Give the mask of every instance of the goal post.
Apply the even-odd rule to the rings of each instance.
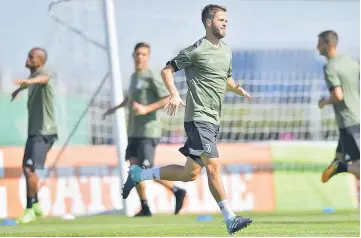
[[[117,34],[115,15],[114,4],[114,0],[103,0],[104,8],[104,14],[106,27],[105,28],[106,34],[107,48],[107,52],[109,60],[110,79],[111,86],[112,102],[113,106],[118,105],[124,100],[122,83],[120,67]],[[116,111],[114,119],[113,132],[115,145],[117,150],[118,163],[118,167],[120,174],[120,184],[121,186],[120,191],[122,191],[122,187],[126,180],[126,171],[125,154],[127,143],[127,134],[125,120],[125,112],[124,108],[121,108]],[[125,214],[128,214],[127,209],[127,202],[123,198],[123,205]]]

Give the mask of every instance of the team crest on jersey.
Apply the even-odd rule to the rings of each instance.
[[[138,79],[137,80],[136,89],[141,89],[142,87],[142,80]]]

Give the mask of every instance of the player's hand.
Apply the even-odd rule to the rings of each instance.
[[[21,86],[26,86],[27,84],[27,80],[25,79],[19,79],[12,81],[15,82],[13,83],[18,85]]]
[[[15,90],[11,95],[11,102],[15,100],[17,96],[20,91],[19,90]]]
[[[103,115],[103,121],[106,117],[107,116],[113,114],[116,110],[116,108],[109,108]]]
[[[246,97],[246,98],[251,100],[252,98],[252,97],[246,90],[242,88],[240,84],[237,84],[234,89],[237,94],[241,96]]]
[[[147,106],[140,104],[136,102],[133,102],[133,109],[137,116],[141,115],[145,115],[149,113]]]
[[[164,109],[167,109],[167,114],[171,116],[177,115],[176,114],[178,110],[179,105],[185,106],[185,104],[181,98],[180,98],[179,94],[174,94],[176,95],[171,95],[171,96],[168,102],[165,106]]]
[[[323,98],[322,98],[318,101],[318,105],[321,110],[326,104],[327,106],[327,100]]]

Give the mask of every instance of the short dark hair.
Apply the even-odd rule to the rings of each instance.
[[[35,47],[30,50],[32,51],[41,51],[43,54],[43,58],[42,60],[44,65],[46,63],[48,56],[47,51],[43,48],[39,47]]]
[[[326,42],[327,44],[337,46],[338,42],[338,35],[335,31],[331,30],[326,30],[328,31],[324,31],[319,34],[318,37]]]
[[[140,42],[136,44],[134,48],[134,52],[138,49],[142,47],[148,48],[150,51],[150,45],[148,43],[142,42]]]
[[[220,11],[226,12],[227,11],[226,7],[218,5],[212,4],[208,4],[210,5],[205,6],[202,11],[202,21],[204,26],[206,26],[206,20],[208,19],[212,20],[217,12]]]

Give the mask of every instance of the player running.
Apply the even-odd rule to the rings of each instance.
[[[128,105],[129,110],[128,127],[128,146],[126,150],[126,159],[133,165],[143,166],[146,168],[152,168],[153,166],[155,151],[160,139],[162,131],[161,123],[156,111],[164,107],[169,100],[169,94],[164,86],[162,80],[158,77],[149,69],[147,64],[150,56],[150,46],[142,42],[135,45],[133,56],[136,71],[131,77],[131,81],[129,89],[129,94],[120,105],[109,109],[104,115],[104,117],[113,113],[118,109]],[[154,180],[169,189],[174,193],[176,201],[175,214],[178,214],[182,207],[186,193],[186,191],[174,185],[171,181]],[[151,216],[152,214],[148,206],[145,186],[145,182],[139,182],[136,187],[141,203],[141,211],[134,216]]]
[[[26,181],[26,190],[27,202],[25,211],[23,217],[16,222],[21,223],[28,223],[36,220],[37,217],[41,217],[43,214],[38,202],[38,178],[34,169],[44,169],[47,154],[57,137],[57,127],[55,121],[53,103],[53,90],[51,83],[56,77],[47,70],[44,66],[47,60],[47,53],[45,49],[39,48],[33,48],[28,54],[26,62],[26,66],[30,71],[30,75],[28,79],[22,79],[14,80],[14,83],[21,86],[11,94],[13,101],[21,90],[28,89],[28,99],[27,103],[28,113],[28,134],[23,161],[23,169]]]
[[[187,136],[186,144],[179,151],[187,157],[186,165],[170,165],[159,168],[143,169],[134,165],[130,167],[129,174],[123,189],[123,199],[127,198],[132,188],[142,181],[147,180],[159,179],[173,181],[194,181],[204,166],[207,172],[209,188],[223,215],[228,232],[232,234],[246,227],[253,221],[249,218],[243,218],[235,215],[230,208],[221,179],[221,166],[216,144],[216,139],[219,129],[221,110],[226,89],[251,100],[251,96],[239,85],[236,85],[232,78],[232,53],[230,47],[221,40],[225,35],[227,23],[226,8],[218,5],[207,5],[202,12],[202,21],[206,31],[206,36],[183,50],[173,59],[169,61],[161,73],[164,82],[171,95],[170,99],[166,106],[168,115],[174,116],[178,109],[179,105],[185,106],[175,86],[172,74],[184,68],[188,87],[184,125]]]
[[[358,63],[350,58],[337,53],[336,49],[338,41],[338,36],[336,32],[332,31],[323,31],[319,36],[317,48],[320,54],[326,57],[327,63],[324,68],[324,72],[326,83],[330,91],[330,97],[326,99],[321,99],[318,104],[321,109],[327,105],[332,105],[336,116],[336,120],[339,128],[340,134],[335,158],[328,167],[323,171],[322,178],[323,183],[327,182],[331,177],[338,173],[347,172],[353,174],[359,179],[360,177],[360,153],[359,149],[360,143],[360,96],[359,87],[360,67]],[[344,158],[348,155],[349,159]]]

